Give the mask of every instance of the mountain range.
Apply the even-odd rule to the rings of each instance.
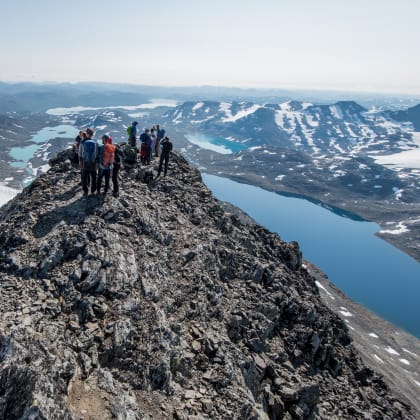
[[[8,154],[11,147],[22,143],[24,136],[37,131],[41,125],[69,124],[80,128],[92,126],[97,130],[97,138],[107,132],[117,141],[126,141],[125,127],[134,119],[140,120],[140,127],[149,127],[161,122],[176,144],[190,161],[207,172],[220,175],[278,192],[299,195],[347,214],[378,222],[382,228],[379,235],[420,261],[419,177],[420,137],[418,129],[420,114],[420,105],[401,110],[366,108],[353,101],[341,101],[330,104],[313,104],[306,101],[289,101],[281,103],[268,103],[244,101],[223,102],[210,100],[184,101],[176,106],[108,106],[50,109],[45,113],[6,113],[0,119],[0,138],[5,146],[1,152],[0,166],[10,179],[10,169],[14,180],[8,185],[15,186],[24,175],[21,169],[11,168]],[[72,139],[56,139],[48,142],[48,157],[56,153]],[[44,164],[38,157],[32,163],[33,169]]]

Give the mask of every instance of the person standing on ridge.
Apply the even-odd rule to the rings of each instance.
[[[161,129],[159,124],[157,124],[156,127],[156,135],[157,133],[156,140],[154,149],[155,153],[155,157],[159,157],[159,148],[161,140],[164,138],[165,134],[165,130],[162,128]]]
[[[157,139],[156,129],[154,126],[151,130],[150,137],[152,141],[151,140],[150,147],[151,147],[150,154],[150,161],[153,159],[154,153],[153,154],[154,151]]]
[[[130,147],[136,147],[137,126],[137,121],[133,121],[131,125],[127,127],[127,132],[129,136],[128,139],[128,143]]]
[[[73,150],[75,154],[75,160],[76,164],[79,164],[79,154],[78,156],[79,151],[79,147],[82,140],[82,135],[83,131],[81,130],[80,130],[78,135],[76,136],[75,141],[73,148]]]
[[[146,163],[147,159],[147,152],[149,137],[149,131],[150,131],[147,127],[142,134],[140,136],[141,146],[140,151],[141,163],[144,164]]]
[[[112,171],[113,193],[114,198],[119,196],[119,189],[118,176],[122,161],[123,155],[119,145],[115,145],[115,149],[114,160]]]
[[[159,166],[158,174],[158,178],[160,175],[162,170],[162,166],[164,162],[164,177],[166,177],[167,173],[168,165],[169,161],[169,157],[173,147],[172,143],[170,142],[170,138],[166,135],[162,141],[162,147]]]
[[[99,147],[98,155],[99,165],[97,184],[97,194],[100,194],[101,186],[102,182],[102,178],[105,178],[105,182],[104,191],[105,195],[108,191],[110,182],[110,178],[112,166],[114,162],[115,150],[115,146],[109,142],[110,138],[108,135],[102,135],[102,141],[103,145]]]
[[[153,144],[153,136],[152,138],[153,133],[152,131],[148,133],[148,138],[146,142],[147,146],[146,153],[145,165],[150,165],[152,156]]]
[[[78,162],[80,166],[80,174],[81,176],[80,185],[82,185],[82,181],[83,181],[82,177],[83,171],[83,162],[80,157],[81,149],[84,143],[87,139],[87,137],[86,132],[82,131],[80,131],[81,140],[78,146],[77,159]],[[88,185],[89,183],[89,177],[88,179]]]
[[[91,185],[91,195],[96,191],[96,163],[98,151],[98,146],[96,142],[92,139],[94,132],[91,128],[87,128],[86,133],[86,140],[81,143],[79,151],[79,157],[82,164],[82,188],[84,193],[84,197],[88,195],[89,185],[89,180]]]

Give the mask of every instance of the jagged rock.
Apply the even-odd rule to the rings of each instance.
[[[285,243],[276,235],[225,210],[202,183],[200,173],[175,152],[170,163],[168,177],[146,184],[140,182],[146,169],[133,161],[121,171],[121,193],[119,198],[98,196],[82,199],[79,169],[71,163],[72,151],[66,151],[50,161],[52,168],[0,210],[0,327],[0,418],[76,419],[86,414],[94,418],[245,418],[249,419],[336,418],[416,418],[407,405],[393,397],[379,377],[362,364],[351,343],[345,323],[322,304],[313,279],[302,267],[302,256],[297,242]],[[97,411],[88,414],[81,402],[84,397]]]

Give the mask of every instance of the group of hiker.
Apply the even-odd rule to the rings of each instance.
[[[123,153],[119,144],[114,145],[112,139],[109,135],[105,134],[101,137],[102,143],[100,146],[93,138],[94,132],[92,128],[87,128],[86,131],[80,131],[75,140],[76,161],[80,164],[81,170],[81,182],[84,196],[88,195],[90,186],[91,195],[95,193],[101,194],[102,182],[104,179],[104,193],[106,194],[110,187],[110,181],[112,178],[113,188],[113,196],[119,197],[119,189],[118,176],[123,160]],[[159,178],[164,165],[164,177],[167,173],[170,152],[172,151],[172,144],[169,137],[165,135],[165,130],[156,125],[150,129],[146,128],[139,137],[141,143],[140,148],[137,148],[137,127],[138,123],[135,121],[127,128],[128,138],[128,145],[131,151],[134,155],[134,161],[139,155],[142,164],[150,166],[153,156],[160,157],[158,173]]]

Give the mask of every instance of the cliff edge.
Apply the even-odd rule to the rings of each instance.
[[[82,196],[79,171],[68,159],[67,150],[51,161],[52,168],[0,210],[0,297],[0,417],[10,419],[94,419],[122,418],[133,419],[186,418],[294,419],[315,418],[342,419],[348,418],[415,419],[409,406],[393,396],[379,376],[363,364],[352,343],[345,323],[322,303],[314,279],[302,265],[302,257],[297,243],[285,243],[275,234],[255,224],[245,224],[235,215],[225,212],[203,183],[199,171],[191,167],[180,154],[174,153],[167,178],[142,183],[144,169],[139,165],[127,165],[121,172],[121,196]]]

